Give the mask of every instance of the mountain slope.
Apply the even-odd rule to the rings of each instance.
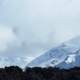
[[[56,66],[57,67],[67,69],[75,67],[80,67],[80,55],[75,55],[71,61],[69,62],[70,61],[66,61],[70,58],[68,57],[61,63]]]
[[[53,48],[47,52],[40,56],[35,59],[28,64],[27,66],[34,67],[36,66],[41,67],[39,66],[43,67],[48,66],[53,66],[53,67],[65,61],[65,60],[69,55],[73,55],[74,54],[78,55],[80,50],[80,37],[76,37],[76,38],[70,40],[61,44],[60,46]]]

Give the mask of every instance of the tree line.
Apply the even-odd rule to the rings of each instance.
[[[23,71],[20,67],[16,66],[9,66],[11,67],[0,68],[0,80],[80,80],[80,67],[77,67],[69,69],[62,69],[50,67],[43,68],[39,67],[34,67],[32,68],[28,67]]]

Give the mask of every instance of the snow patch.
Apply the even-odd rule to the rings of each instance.
[[[71,54],[73,55],[69,55],[67,60],[65,62],[68,64],[72,63],[76,61],[75,56],[76,58],[76,54]]]

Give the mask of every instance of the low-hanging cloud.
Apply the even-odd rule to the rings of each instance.
[[[16,36],[11,27],[6,27],[2,25],[0,25],[0,52],[3,52],[7,50],[9,46],[17,45],[18,44],[15,44],[19,42],[16,40],[18,40]]]

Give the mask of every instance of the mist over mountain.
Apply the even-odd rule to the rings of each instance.
[[[32,60],[34,59],[31,57],[25,57],[27,56],[23,57],[18,56],[12,57],[10,57],[0,56],[0,68],[8,67],[12,65],[13,66],[18,66],[23,69],[25,69],[26,65]]]
[[[40,61],[38,63],[38,60],[35,64],[37,63],[38,64],[43,62],[41,65],[45,66],[43,61],[44,60],[46,65],[50,63],[52,61],[56,65],[64,61],[69,55],[70,54],[76,52],[77,48],[78,50],[80,46],[79,47],[80,42],[79,41],[79,36],[74,42],[74,40],[67,43],[63,44],[60,46],[57,45],[59,45],[64,42],[78,35],[80,35],[80,16],[80,9],[79,11],[80,4],[80,0],[39,0],[41,1],[36,0],[32,1],[34,0],[0,0],[0,56],[4,57],[8,57],[10,58],[9,60],[10,62],[10,59],[15,58],[15,56],[24,57],[26,56],[31,57],[38,58],[36,57],[44,53],[47,55],[43,55],[42,60],[39,58]],[[54,48],[54,46],[57,46],[59,47]],[[69,58],[68,58],[67,61],[71,59]],[[45,56],[46,58],[46,59],[44,58]],[[48,60],[51,59],[51,61]],[[74,61],[74,60],[75,59],[71,60]],[[1,64],[3,65],[2,62]],[[60,58],[60,62],[59,60]],[[20,64],[22,64],[21,62]],[[50,65],[52,65],[51,63]],[[48,51],[50,52],[47,52]],[[45,53],[46,52],[48,53]]]

